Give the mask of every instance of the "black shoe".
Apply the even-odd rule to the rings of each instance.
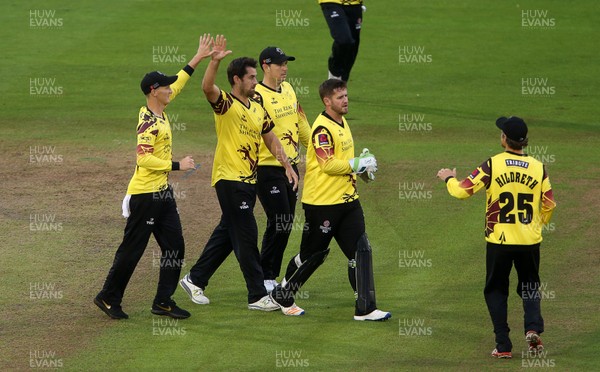
[[[189,312],[183,309],[179,308],[173,300],[168,301],[160,303],[154,303],[152,307],[151,312],[156,315],[162,315],[167,316],[178,319],[185,319],[190,317],[191,315]]]
[[[106,314],[113,319],[128,319],[129,317],[122,309],[120,305],[110,305],[100,298],[96,297],[93,302]]]

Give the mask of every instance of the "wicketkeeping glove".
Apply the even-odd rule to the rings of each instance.
[[[354,158],[349,161],[349,163],[352,169],[353,173],[360,174],[366,171],[372,173],[377,172],[377,162],[373,154],[370,153],[369,150],[365,148],[359,156]]]

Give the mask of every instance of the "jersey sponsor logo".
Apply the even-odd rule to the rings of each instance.
[[[273,194],[278,194],[282,192],[276,187],[278,186],[274,186],[273,186],[271,191],[270,189],[270,193]]]
[[[330,18],[334,18],[339,17],[339,13],[338,15],[337,11],[333,11],[330,16]]]
[[[469,176],[469,178],[474,179],[479,173],[479,169],[475,169]]]
[[[319,134],[318,137],[319,145],[329,145],[330,143],[329,136],[328,138],[327,134]]]
[[[321,226],[319,227],[324,234],[326,234],[330,232],[332,228],[331,228],[329,220],[325,220]]]
[[[151,218],[145,222],[147,223],[145,224],[150,225],[154,225],[154,222],[155,224],[154,218]]]
[[[505,159],[505,162],[506,166],[514,166],[523,168],[527,169],[529,165],[529,163],[524,161],[512,159]]]
[[[249,205],[244,201],[244,203],[243,201],[239,208],[243,210],[248,209],[249,209]]]

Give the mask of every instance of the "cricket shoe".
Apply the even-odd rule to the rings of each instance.
[[[264,284],[265,288],[268,293],[271,293],[275,287],[279,284],[276,280],[272,280],[264,280]]]
[[[180,280],[180,285],[188,294],[190,298],[194,303],[203,305],[210,303],[209,299],[204,295],[203,289],[193,284],[193,283],[189,277],[189,273]]]
[[[491,354],[491,356],[500,359],[510,359],[512,358],[512,354],[509,350],[509,352],[500,352],[496,349],[494,349]]]
[[[95,297],[93,302],[106,314],[111,318],[119,320],[122,319],[128,319],[129,317],[122,309],[120,305],[111,305],[107,303],[102,299],[98,297]]]
[[[270,295],[270,298],[272,302],[279,305],[283,314],[289,316],[299,316],[304,315],[305,311],[294,303],[290,306],[286,307],[280,304]]]
[[[532,353],[536,353],[543,350],[544,348],[541,338],[537,332],[535,331],[527,331],[525,339],[529,346],[528,351]]]
[[[269,311],[274,311],[280,309],[280,305],[279,305],[271,300],[270,295],[266,295],[259,300],[253,303],[248,304],[248,309],[254,310]]]
[[[386,312],[376,309],[375,310],[368,314],[364,315],[356,315],[354,316],[354,320],[361,321],[384,321],[392,317],[390,312]]]
[[[173,300],[159,303],[155,302],[152,306],[151,310],[152,314],[159,315],[168,316],[172,318],[179,319],[185,319],[190,317],[191,315],[189,312],[183,309],[179,308]]]

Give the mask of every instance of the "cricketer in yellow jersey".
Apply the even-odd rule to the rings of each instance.
[[[305,227],[303,231],[300,252],[290,260],[282,283],[275,288],[271,294],[272,299],[281,306],[282,312],[286,315],[295,316],[304,314],[304,310],[296,305],[294,297],[303,285],[324,261],[328,255],[330,242],[334,237],[348,261],[348,277],[356,297],[354,319],[359,321],[368,320],[373,321],[390,319],[391,314],[377,309],[373,276],[371,249],[365,231],[364,216],[356,188],[356,175],[377,170],[376,158],[366,150],[358,157],[354,157],[354,144],[352,134],[344,116],[348,111],[348,97],[346,83],[338,79],[330,79],[321,84],[319,91],[325,110],[315,121],[312,127],[311,140],[307,152],[306,173],[302,201],[305,212]]]
[[[273,132],[273,122],[262,106],[252,98],[255,94],[257,62],[253,58],[243,57],[235,59],[228,65],[227,74],[231,89],[230,93],[225,92],[215,85],[216,76],[220,62],[232,52],[226,48],[226,40],[221,34],[215,38],[212,56],[205,73],[202,84],[203,91],[213,110],[218,141],[213,164],[212,182],[216,191],[222,213],[221,220],[213,232],[197,262],[180,282],[181,286],[187,291],[192,301],[198,304],[208,304],[210,300],[203,294],[210,278],[231,252],[235,253],[245,280],[248,293],[248,308],[252,310],[272,311],[280,308],[271,301],[264,286],[264,280],[257,243],[258,231],[253,211],[256,199],[256,172],[260,142],[264,141],[265,145],[285,169],[287,180],[292,186],[293,191],[297,188],[298,177],[284,152],[280,142]]]
[[[487,241],[485,298],[494,328],[496,346],[491,355],[498,358],[512,358],[512,343],[509,336],[510,330],[507,321],[507,304],[509,289],[509,276],[513,263],[518,274],[517,293],[523,300],[525,338],[532,353],[544,349],[540,336],[544,329],[544,321],[541,314],[540,280],[539,276],[541,232],[544,225],[549,223],[553,211],[556,205],[548,175],[543,164],[534,158],[525,154],[523,149],[528,143],[528,129],[526,124],[520,117],[498,118],[496,124],[501,131],[500,144],[506,151],[492,157],[484,162],[465,179],[461,181],[456,180],[456,170],[442,168],[436,176],[445,181],[449,193],[456,198],[464,199],[485,188],[487,201],[485,221],[485,236]]]
[[[265,287],[269,293],[278,284],[275,279],[279,276],[284,252],[294,225],[295,209],[298,194],[288,182],[285,170],[269,150],[263,141],[261,141],[257,174],[257,194],[267,216],[267,222],[262,241],[261,254],[261,264],[264,276]],[[286,55],[279,47],[267,47],[261,52],[258,60],[264,75],[263,80],[256,85],[256,99],[261,102],[263,106],[275,124],[272,131],[279,139],[288,158],[294,169],[298,174],[297,165],[300,161],[299,147],[301,143],[307,149],[310,136],[310,126],[297,98],[293,87],[286,81],[288,70],[288,61],[294,61],[295,57]]]
[[[141,83],[141,88],[146,98],[147,104],[140,109],[137,131],[137,161],[134,174],[129,184],[126,197],[123,203],[124,215],[127,219],[123,240],[116,253],[113,264],[105,281],[103,288],[93,302],[112,319],[125,319],[129,317],[122,309],[121,304],[126,287],[146,247],[151,235],[155,237],[162,251],[158,288],[151,310],[152,314],[169,316],[175,318],[188,318],[190,313],[178,307],[172,298],[177,286],[185,251],[181,223],[172,189],[168,183],[168,175],[170,171],[195,169],[195,163],[191,156],[187,156],[177,162],[172,160],[172,134],[169,120],[164,110],[169,103],[180,93],[201,60],[211,55],[212,38],[206,34],[200,37],[198,51],[186,66],[175,76],[167,76],[157,71],[146,74]]]

